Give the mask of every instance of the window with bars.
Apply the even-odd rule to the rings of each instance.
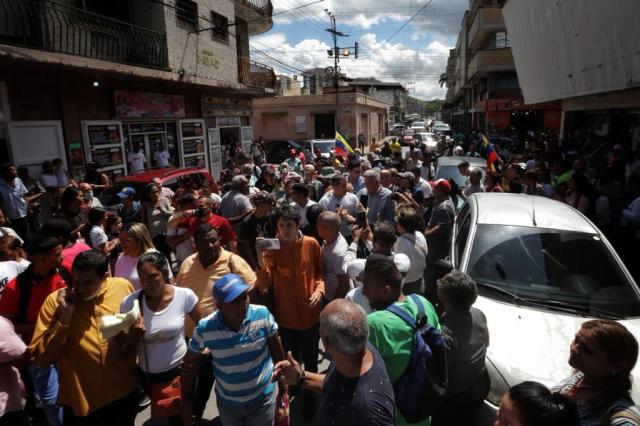
[[[195,1],[187,0],[176,0],[176,17],[178,25],[189,29],[194,31],[198,29],[198,6]]]
[[[221,41],[228,42],[229,36],[229,31],[228,18],[225,16],[212,11],[211,14],[212,39]]]

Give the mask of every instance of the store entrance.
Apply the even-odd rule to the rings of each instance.
[[[226,162],[230,156],[232,156],[242,148],[241,143],[241,135],[239,127],[220,127],[220,137],[221,145],[223,153],[223,161]]]
[[[176,127],[175,122],[154,122],[150,123],[125,123],[123,127],[126,142],[125,147],[127,154],[132,151],[134,147],[139,146],[147,160],[145,168],[177,167],[178,159],[176,141]]]

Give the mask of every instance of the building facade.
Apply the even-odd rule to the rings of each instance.
[[[640,148],[640,54],[638,47],[640,28],[635,21],[640,14],[640,3],[632,0],[601,2],[594,0],[557,2],[549,0],[531,2],[524,0],[508,0],[504,7],[504,17],[512,42],[514,59],[525,101],[529,103],[560,102],[562,106],[563,136],[582,138],[589,132],[607,139],[613,143],[622,143],[633,149]]]
[[[347,82],[346,87],[351,88],[354,93],[360,93],[388,104],[390,105],[387,115],[388,120],[387,123],[388,128],[394,124],[404,121],[407,104],[407,92],[405,88],[402,84],[393,82],[384,82],[375,80],[355,78]],[[331,93],[333,89],[325,89],[325,93]],[[343,87],[341,91],[345,90]]]
[[[535,130],[546,128],[558,132],[560,127],[560,106],[556,103],[531,105],[524,103],[512,54],[511,41],[503,17],[503,7],[506,0],[470,0],[469,9],[464,15],[455,49],[450,50],[446,71],[447,91],[446,99],[451,113],[451,121],[454,126],[485,130],[499,130],[514,127],[522,131]]]
[[[337,102],[335,93],[327,93],[316,96],[293,96],[255,99],[253,103],[253,124],[256,137],[262,136],[266,140],[284,139],[302,141],[309,139],[334,139],[337,115],[337,127],[340,133],[346,138],[355,141],[359,132],[363,132],[370,143],[372,138],[379,140],[384,137],[387,120],[387,113],[391,105],[359,93],[339,92]]]
[[[4,160],[27,166],[38,177],[42,161],[58,157],[63,159],[72,173],[81,178],[87,161],[96,161],[101,169],[114,178],[128,173],[127,155],[136,146],[144,151],[149,167],[155,166],[154,154],[166,147],[171,156],[170,165],[177,167],[205,167],[218,174],[225,154],[239,144],[249,150],[252,134],[250,113],[252,98],[273,95],[276,76],[271,68],[252,61],[249,56],[249,36],[267,31],[272,27],[272,6],[270,0],[178,0],[167,2],[147,0],[119,0],[111,2],[64,0],[59,2],[24,0],[0,0],[0,120],[0,154]]]
[[[297,78],[293,78],[285,75],[276,75],[276,83],[275,96],[298,96],[302,94],[301,83]]]

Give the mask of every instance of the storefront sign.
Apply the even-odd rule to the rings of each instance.
[[[219,66],[219,62],[212,51],[206,50],[202,50],[197,57],[197,61],[199,65],[216,68],[216,70]]]
[[[241,121],[240,117],[217,117],[216,122],[217,126],[220,127],[240,127],[241,125]]]
[[[207,96],[202,96],[202,113],[204,117],[225,116],[251,116],[251,100],[249,99],[226,98]]]
[[[116,116],[122,118],[179,118],[185,116],[185,104],[183,95],[175,95],[143,92],[123,91],[118,90],[114,91]]]

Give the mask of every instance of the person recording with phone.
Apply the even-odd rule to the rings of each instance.
[[[280,327],[280,333],[285,351],[291,351],[297,359],[302,359],[307,371],[318,372],[318,355],[319,337],[318,320],[321,309],[321,302],[325,293],[321,248],[314,238],[303,235],[300,231],[300,216],[297,208],[290,205],[284,205],[276,209],[277,238],[280,244],[280,249],[269,249],[271,243],[268,239],[256,238],[256,249],[259,268],[257,272],[257,286],[264,290],[273,288],[274,315]],[[311,397],[304,397],[304,412],[308,415],[313,413],[313,403]]]

